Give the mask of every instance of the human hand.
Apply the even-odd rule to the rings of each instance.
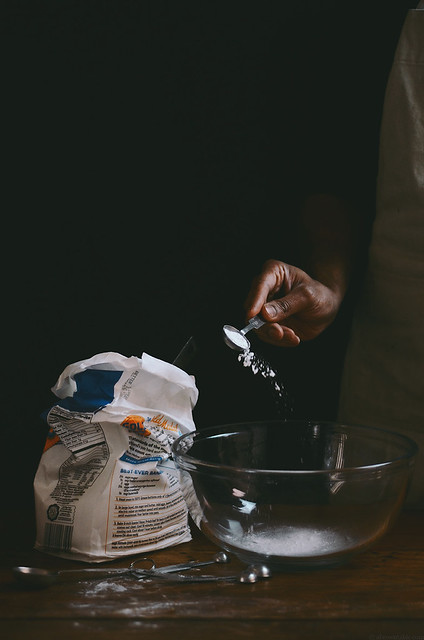
[[[275,346],[297,346],[301,341],[310,340],[318,336],[334,320],[340,305],[342,297],[336,287],[332,288],[312,278],[303,270],[283,262],[275,260],[268,260],[265,264],[261,273],[253,282],[245,305],[248,319],[259,314],[267,323],[256,332],[262,340]]]

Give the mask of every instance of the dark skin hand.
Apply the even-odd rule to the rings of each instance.
[[[341,301],[340,294],[336,291],[309,276],[306,272],[296,267],[277,260],[267,260],[261,273],[253,282],[246,304],[249,319],[258,313],[268,323],[258,330],[258,334],[264,341],[274,345],[287,347],[296,346],[302,341],[313,339],[329,326],[336,316]]]
[[[353,252],[352,211],[339,199],[331,195],[319,194],[307,199],[302,214],[305,252],[307,256],[307,272],[297,267],[278,260],[267,260],[259,276],[253,281],[245,306],[248,320],[259,313],[267,323],[256,332],[262,340],[275,346],[290,347],[296,346],[302,341],[314,339],[332,323],[336,316],[347,289],[350,275]]]

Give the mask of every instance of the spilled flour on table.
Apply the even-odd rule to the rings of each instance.
[[[127,587],[122,584],[117,583],[112,581],[104,580],[106,581],[99,582],[95,584],[90,584],[85,590],[85,596],[93,596],[103,594],[107,594],[123,592],[127,590]]]
[[[277,412],[280,417],[285,417],[293,412],[293,408],[291,399],[283,383],[279,378],[277,373],[268,362],[249,349],[238,354],[238,359],[245,367],[250,369],[254,375],[260,374],[271,386],[276,405]]]
[[[79,598],[69,603],[70,607],[76,612],[85,616],[92,618],[105,612],[110,612],[113,607],[113,616],[127,618],[132,620],[137,619],[143,620],[143,631],[149,617],[156,618],[174,616],[177,605],[172,595],[175,585],[171,582],[165,586],[163,582],[147,580],[140,580],[128,578],[125,584],[111,580],[103,580],[94,584],[80,583]],[[178,606],[192,608],[198,605],[198,600],[190,601],[179,602]],[[85,623],[80,619],[81,624]]]

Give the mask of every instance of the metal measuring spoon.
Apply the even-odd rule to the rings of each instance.
[[[146,576],[153,577],[176,572],[184,571],[199,567],[215,564],[225,564],[230,562],[228,555],[224,552],[216,552],[211,560],[203,561],[191,561],[157,567],[154,561],[149,557],[144,557],[136,560],[130,564],[129,570],[135,577],[140,576],[141,579]],[[141,562],[146,562],[146,561],[151,563],[151,567],[148,569],[139,569],[136,565]]]
[[[257,329],[264,325],[266,321],[262,320],[258,315],[250,319],[249,323],[243,329],[239,330],[230,325],[224,325],[223,332],[224,341],[231,349],[242,352],[248,350],[250,347],[250,343],[245,334],[253,329]]]
[[[256,583],[260,579],[271,578],[271,571],[266,565],[262,564],[250,565],[240,574],[239,582],[243,583]]]
[[[55,583],[64,575],[68,575],[73,574],[78,576],[82,573],[82,579],[98,578],[99,576],[124,575],[129,573],[129,568],[98,568],[72,569],[56,571],[33,567],[21,566],[17,566],[12,569],[14,575],[18,582],[29,587],[42,588],[47,587]]]

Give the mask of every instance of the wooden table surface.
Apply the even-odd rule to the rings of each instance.
[[[47,589],[37,590],[24,589],[15,582],[11,570],[14,565],[28,565],[57,569],[92,566],[43,554],[32,549],[34,535],[33,512],[5,512],[1,528],[1,560],[0,637],[8,640],[33,638],[39,640],[78,638],[148,638],[155,639],[178,638],[207,640],[213,638],[260,638],[284,640],[334,638],[361,640],[424,640],[424,512],[403,511],[392,530],[371,549],[347,564],[336,568],[295,573],[280,573],[254,584],[230,583],[168,584],[137,581],[129,577],[100,578],[93,581],[64,579]],[[193,527],[193,541],[151,554],[158,565],[184,561],[210,559],[218,549]],[[233,559],[230,564],[206,567],[208,573],[236,572],[243,566]],[[126,566],[134,557],[112,562],[107,566]]]

